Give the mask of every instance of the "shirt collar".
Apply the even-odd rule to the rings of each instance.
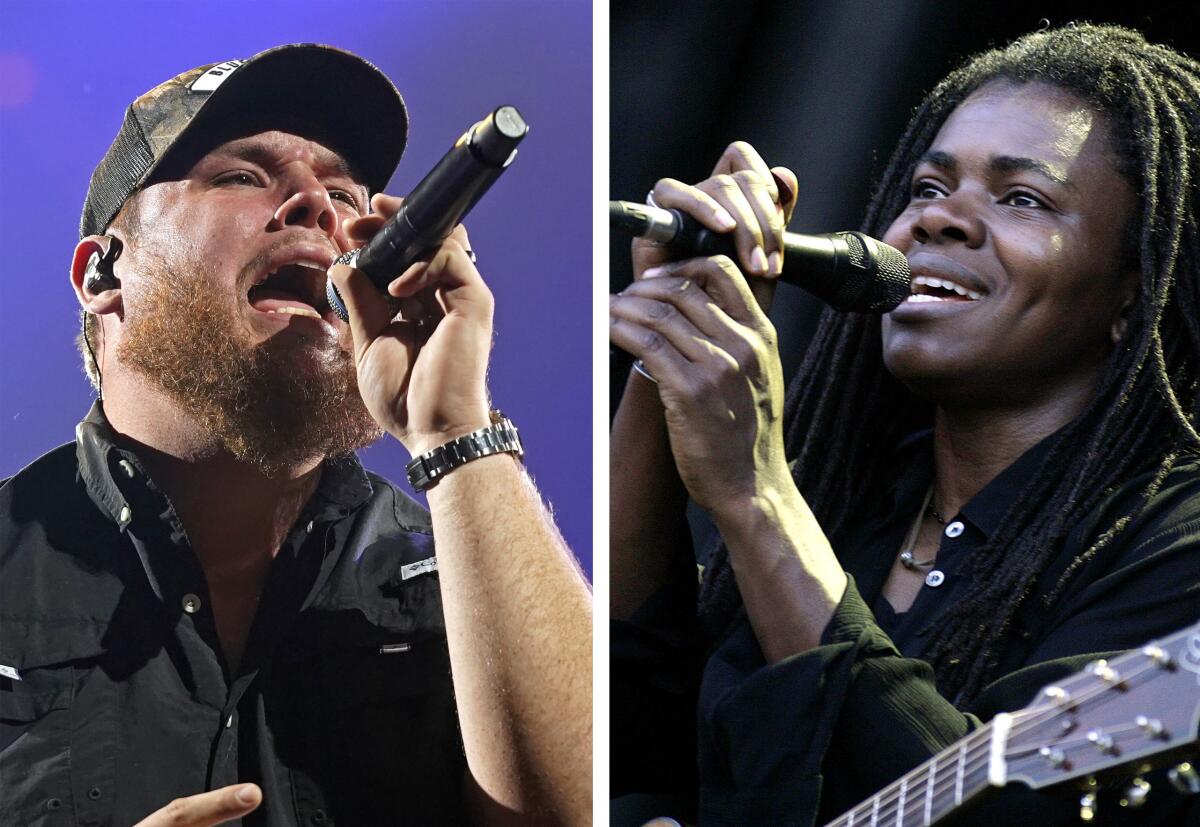
[[[993,535],[1028,483],[1030,478],[1040,467],[1059,439],[1061,432],[1055,432],[1029,448],[994,478],[977,494],[962,507],[961,514],[989,537]]]
[[[142,462],[134,451],[118,443],[118,436],[105,416],[101,403],[98,399],[76,428],[78,466],[89,497],[123,531],[137,518],[152,516],[172,524],[173,540],[183,540],[182,527],[165,495],[154,483]],[[302,513],[302,520],[326,521],[346,515],[366,502],[372,494],[372,485],[357,456],[351,453],[344,456],[327,459],[316,491]]]
[[[1032,446],[1001,472],[963,506],[959,515],[945,515],[948,520],[961,516],[989,537],[996,531],[1009,510],[1015,503],[1033,473],[1041,466],[1060,436],[1058,431]],[[933,480],[932,429],[925,429],[906,436],[897,444],[894,454],[897,471],[891,490],[893,509],[911,510],[910,503],[919,503]]]

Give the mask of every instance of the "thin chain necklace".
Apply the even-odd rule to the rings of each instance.
[[[915,519],[903,544],[899,559],[903,567],[911,571],[916,571],[932,566],[936,559],[936,555],[928,560],[920,561],[915,559],[914,551],[917,538],[925,515],[929,514],[941,525],[947,524],[945,519],[932,505],[933,489],[932,483],[927,492],[922,506]]]

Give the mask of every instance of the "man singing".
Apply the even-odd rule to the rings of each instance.
[[[381,193],[402,153],[408,116],[393,83],[365,60],[326,46],[292,45],[183,73],[136,99],[89,185],[70,277],[84,314],[80,349],[100,397],[70,443],[42,457],[0,487],[0,824],[211,824],[238,818],[265,825],[586,823],[590,816],[590,595],[576,565],[522,466],[515,427],[490,407],[486,379],[493,305],[462,228],[388,285],[398,316],[363,273],[332,261],[371,238],[402,203]],[[353,452],[387,433],[447,472],[427,487],[429,514],[384,479],[363,470]],[[327,270],[347,302],[349,326],[332,313],[323,295]]]

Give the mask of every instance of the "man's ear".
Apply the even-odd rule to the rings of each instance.
[[[120,255],[121,243],[117,238],[105,235],[92,235],[81,240],[75,249],[71,267],[71,281],[81,307],[86,311],[99,315],[114,313],[120,314],[122,309],[121,283],[113,268],[113,264]]]
[[[1127,332],[1130,314],[1137,300],[1139,283],[1139,273],[1135,271],[1127,271],[1122,278],[1122,296],[1117,315],[1113,321],[1110,331],[1111,339],[1114,345],[1119,344]]]

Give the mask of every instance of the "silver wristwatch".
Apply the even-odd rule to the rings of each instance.
[[[443,476],[454,469],[471,461],[497,453],[514,453],[519,458],[523,458],[523,450],[516,426],[498,411],[491,411],[493,424],[450,441],[411,460],[405,467],[409,481],[415,491],[423,491],[431,487]]]

